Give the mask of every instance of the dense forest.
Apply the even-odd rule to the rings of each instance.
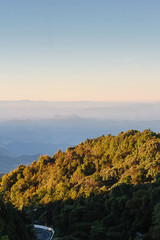
[[[3,176],[0,182],[0,190],[4,203],[8,204],[12,203],[18,210],[26,216],[30,216],[35,221],[41,224],[52,226],[56,232],[56,236],[63,240],[90,239],[122,240],[145,239],[159,240],[160,230],[160,135],[148,130],[141,132],[135,130],[131,130],[124,133],[122,132],[117,136],[108,135],[93,139],[88,139],[76,146],[68,148],[65,153],[58,150],[51,158],[47,155],[41,156],[36,163],[36,160],[29,166],[20,165],[17,169]]]
[[[11,240],[9,239],[16,240],[20,240],[24,239],[27,240],[31,240],[35,239],[34,236],[33,229],[31,224],[31,220],[28,217],[27,218],[25,213],[21,211],[21,212],[14,208],[12,204],[11,203],[5,204],[0,198],[0,240]]]

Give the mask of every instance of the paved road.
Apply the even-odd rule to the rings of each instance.
[[[34,225],[35,232],[37,237],[37,240],[51,240],[54,234],[54,230],[50,228],[44,226],[38,225]]]

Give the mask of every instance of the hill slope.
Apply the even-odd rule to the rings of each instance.
[[[0,240],[19,240],[23,239],[27,240],[31,240],[35,239],[34,236],[32,229],[32,227],[30,227],[30,223],[29,219],[26,218],[23,213],[19,211],[14,208],[13,207],[11,204],[4,204],[4,203],[0,198]]]
[[[3,176],[0,184],[0,188],[3,198],[6,202],[11,201],[16,207],[25,209],[26,213],[32,215],[35,220],[42,224],[53,226],[56,231],[57,236],[69,236],[61,239],[88,239],[134,240],[137,231],[143,234],[143,239],[149,239],[158,240],[160,227],[159,223],[160,217],[159,213],[160,205],[160,179],[158,173],[160,169],[160,135],[148,130],[142,132],[131,130],[124,133],[122,132],[117,136],[108,135],[93,139],[88,139],[84,142],[74,147],[69,148],[64,152],[59,151],[51,157],[45,155],[40,157],[37,162],[35,161],[29,166],[20,165],[17,169]]]
[[[1,191],[5,192],[4,197],[12,202],[16,206],[20,208],[24,205],[29,205],[43,203],[47,203],[50,201],[65,200],[70,198],[75,199],[81,196],[88,197],[93,192],[97,194],[105,192],[114,186],[119,183],[127,183],[138,184],[152,181],[156,175],[160,168],[160,135],[147,130],[142,132],[132,130],[122,133],[115,137],[110,135],[101,137],[94,139],[88,139],[84,142],[72,148],[68,148],[65,152],[58,151],[52,158],[46,155],[40,157],[37,163],[34,161],[31,165],[26,167],[21,165],[16,169],[3,177],[1,184]]]

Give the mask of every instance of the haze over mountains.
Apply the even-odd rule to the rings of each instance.
[[[160,120],[160,102],[138,103],[140,102],[83,102],[85,101],[79,102],[58,102],[36,101],[31,101],[25,100],[27,101],[0,101],[0,121],[13,120],[20,120],[33,119],[31,120],[56,118],[60,116],[66,116],[75,115],[79,117],[88,118],[102,119],[113,120]]]
[[[59,149],[64,151],[67,147],[76,145],[88,138],[94,138],[103,135],[111,134],[115,135],[122,131],[126,131],[130,129],[136,129],[141,131],[150,127],[155,132],[160,132],[160,102],[154,103],[132,103],[124,102],[120,103],[98,102],[51,102],[19,101],[0,101],[0,168],[1,168],[0,172],[7,172],[12,170],[20,164],[31,164],[32,161],[37,159],[40,154],[47,154],[51,156]]]

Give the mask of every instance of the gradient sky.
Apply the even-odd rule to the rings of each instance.
[[[45,0],[0,0],[0,100],[19,100],[23,99],[57,101],[160,101],[160,1],[158,0]]]

